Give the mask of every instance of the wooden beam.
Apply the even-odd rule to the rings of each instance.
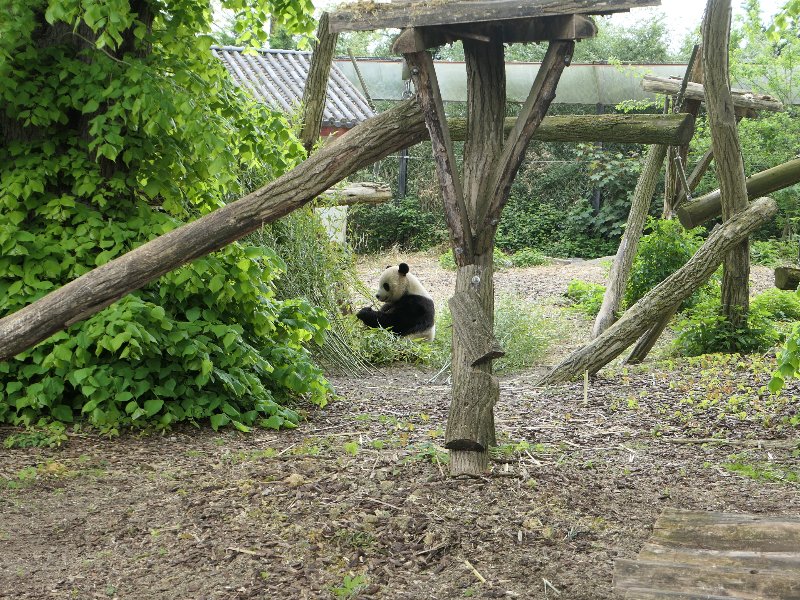
[[[738,89],[731,89],[734,107],[777,112],[784,110],[782,103],[773,97],[768,95],[754,93],[750,91]],[[678,78],[667,78],[650,75],[645,75],[642,81],[642,88],[646,91],[668,95],[676,95],[680,90],[682,80]],[[705,90],[703,84],[689,82],[685,92],[686,99],[705,101]]]
[[[417,101],[422,110],[432,143],[437,175],[442,191],[446,218],[457,265],[464,265],[467,257],[471,257],[473,253],[473,239],[454,153],[450,137],[442,100],[431,55],[426,51],[404,55],[417,91]]]
[[[622,300],[644,226],[667,151],[667,146],[655,145],[650,147],[634,191],[627,223],[616,254],[613,261],[601,307],[592,330],[592,338],[596,338],[613,324],[621,307]]]
[[[623,352],[640,336],[656,324],[662,316],[688,297],[708,280],[723,260],[728,251],[777,213],[777,204],[770,198],[760,198],[751,204],[749,208],[733,217],[713,230],[703,245],[686,264],[654,288],[624,313],[616,323],[602,334],[574,352],[538,381],[536,385],[552,385],[568,381],[586,372],[593,374]]]
[[[584,0],[539,0],[522,2],[516,0],[453,1],[433,0],[394,0],[390,2],[359,2],[344,6],[331,14],[331,32],[396,28],[400,29],[421,26],[446,25],[575,14],[607,14],[627,11],[632,8],[660,5],[660,0],[604,0],[600,2],[588,2]]]
[[[558,16],[508,21],[493,21],[452,26],[412,27],[404,29],[393,43],[392,50],[393,54],[401,54],[420,51],[425,49],[436,48],[455,41],[469,39],[486,42],[493,40],[506,44],[538,42],[558,40],[582,40],[597,36],[597,28],[592,19],[583,15],[560,15]]]
[[[551,103],[555,99],[558,82],[564,69],[570,64],[575,45],[575,41],[556,41],[550,43],[545,57],[535,79],[530,92],[518,116],[514,127],[506,139],[502,155],[498,161],[498,169],[493,173],[489,196],[491,203],[485,213],[479,217],[477,228],[491,232],[492,237],[499,222],[501,212],[508,199],[512,183],[522,161],[526,149],[532,138],[535,131],[541,123]]]
[[[328,13],[323,13],[319,22],[316,41],[311,57],[308,76],[306,80],[303,95],[303,124],[300,136],[301,142],[309,155],[320,136],[320,132],[327,95],[327,87],[334,51],[339,34],[329,34],[329,18]]]
[[[341,188],[333,188],[326,191],[321,196],[334,202],[340,206],[347,206],[361,204],[380,204],[391,200],[392,194],[389,185],[369,182],[355,182]]]
[[[795,159],[777,166],[755,174],[745,180],[748,199],[753,199],[796,184],[800,181],[800,159]],[[717,189],[686,204],[677,211],[678,218],[683,226],[687,229],[693,228],[721,214],[721,190]]]

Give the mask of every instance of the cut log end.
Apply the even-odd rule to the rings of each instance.
[[[775,268],[774,274],[775,276],[775,287],[782,290],[796,290],[800,282],[800,267],[784,266]]]
[[[447,442],[445,445],[445,449],[452,450],[470,452],[485,452],[486,448],[484,445],[474,440],[466,439],[455,439]]]

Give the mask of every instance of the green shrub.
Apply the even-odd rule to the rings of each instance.
[[[669,220],[649,219],[648,226],[651,232],[641,238],[633,264],[628,285],[625,294],[625,304],[630,307],[657,285],[684,265],[693,255],[702,244],[703,240],[697,230],[686,231],[677,220]],[[698,299],[696,294],[682,304],[682,309],[692,305]]]
[[[577,280],[573,280],[569,283],[565,296],[572,301],[571,308],[583,313],[590,317],[594,317],[598,314],[601,307],[606,288],[604,285]]]
[[[759,305],[751,307],[746,324],[734,328],[721,311],[720,298],[715,294],[706,294],[690,309],[680,315],[675,326],[676,338],[674,343],[678,353],[684,356],[694,356],[713,353],[746,353],[763,351],[771,347],[778,341],[779,335],[771,320],[771,315]]]
[[[766,241],[752,240],[750,243],[750,253],[753,264],[774,267],[786,264],[793,264],[797,261],[798,255],[798,243],[785,241],[771,240]]]
[[[396,246],[404,250],[426,250],[442,243],[449,239],[443,213],[423,210],[416,198],[408,197],[399,202],[390,202],[375,206],[357,205],[350,207],[348,214],[348,241],[357,253],[372,253],[391,248]]]
[[[531,366],[545,354],[552,339],[552,332],[547,331],[547,322],[536,305],[516,296],[503,294],[497,298],[495,304],[495,335],[506,352],[505,356],[492,362],[496,373],[507,373],[522,370]],[[452,339],[452,316],[447,306],[437,312],[436,329],[436,336],[429,361],[435,364],[445,364],[450,360]]]
[[[549,258],[539,251],[531,248],[525,248],[513,254],[509,257],[514,267],[530,267],[543,265],[549,263]]]
[[[751,310],[768,315],[769,318],[779,321],[800,321],[800,299],[796,291],[781,290],[773,288],[765,291],[753,298],[750,305]]]

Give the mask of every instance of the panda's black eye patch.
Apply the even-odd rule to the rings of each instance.
[[[384,290],[389,291],[390,289],[390,285],[388,283],[384,283],[383,286]]]

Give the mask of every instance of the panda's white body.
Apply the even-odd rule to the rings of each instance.
[[[398,267],[386,267],[379,280],[376,298],[384,303],[378,312],[370,307],[362,308],[356,316],[368,326],[388,329],[401,336],[432,341],[435,335],[435,311],[433,299],[417,277],[409,273],[409,266],[402,262]]]

